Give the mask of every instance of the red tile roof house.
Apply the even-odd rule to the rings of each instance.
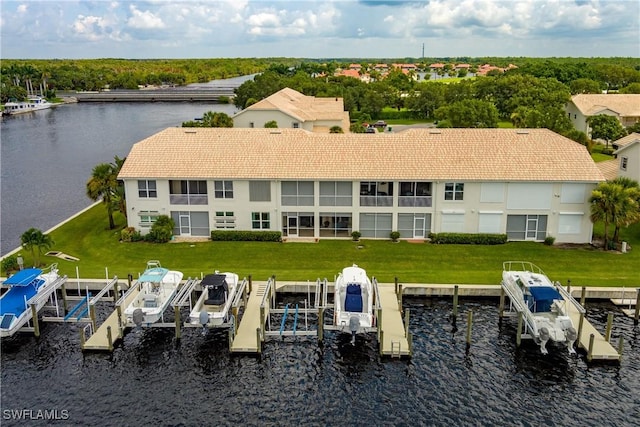
[[[593,188],[605,178],[582,145],[545,129],[410,129],[401,133],[347,134],[312,133],[302,129],[196,128],[168,128],[133,145],[118,176],[124,183],[129,210],[128,225],[146,233],[158,215],[165,214],[175,219],[177,236],[209,236],[212,230],[269,230],[282,232],[286,239],[351,239],[351,231],[359,231],[363,238],[388,239],[391,231],[399,231],[402,239],[427,239],[430,232],[505,233],[511,241],[542,241],[548,236],[556,237],[556,242],[586,243],[591,241],[592,231],[588,200]]]
[[[308,96],[289,88],[285,88],[233,115],[234,128],[263,128],[265,123],[275,120],[280,128],[299,128],[314,132],[328,133],[331,127],[338,126],[345,132],[349,132],[350,121],[348,112],[344,111],[343,98],[327,98]]]
[[[623,127],[629,127],[636,123],[640,122],[640,94],[579,94],[573,96],[566,106],[565,110],[574,127],[578,130],[590,135],[591,131],[586,120],[590,117],[602,114],[609,115],[617,117]]]

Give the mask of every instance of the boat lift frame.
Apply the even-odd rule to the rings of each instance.
[[[33,332],[36,337],[40,337],[40,327],[38,319],[38,313],[44,309],[54,309],[59,312],[59,309],[57,297],[57,289],[64,286],[68,278],[65,274],[64,276],[58,278],[46,286],[26,302],[27,306],[31,308],[31,317],[25,320],[24,325],[17,329],[16,332]],[[58,264],[54,264],[49,268],[55,269]],[[49,301],[50,305],[46,305],[46,301]]]

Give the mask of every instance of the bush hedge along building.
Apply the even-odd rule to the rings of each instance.
[[[128,208],[128,225],[146,233],[158,215],[168,215],[175,220],[174,234],[178,236],[209,236],[212,230],[262,230],[281,231],[286,238],[351,238],[352,231],[359,231],[363,238],[388,239],[391,231],[399,231],[402,239],[425,239],[430,232],[487,233],[506,233],[511,241],[542,241],[548,236],[555,236],[556,242],[583,243],[591,241],[592,232],[588,199],[595,186],[605,179],[583,146],[546,129],[417,129],[375,134],[334,134],[314,133],[300,129],[180,128],[169,128],[133,145],[118,177],[124,181]]]

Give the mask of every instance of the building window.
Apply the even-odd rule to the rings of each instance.
[[[156,198],[157,194],[156,181],[154,180],[138,180],[138,190],[140,198]]]
[[[233,181],[214,181],[214,190],[215,198],[222,198],[229,199],[233,198]]]
[[[252,229],[270,229],[270,214],[267,212],[252,212]]]
[[[344,181],[328,181],[324,182],[320,182],[319,194],[319,202],[320,206],[352,206],[352,183]]]
[[[393,182],[370,182],[360,182],[360,206],[393,206]]]
[[[620,166],[621,170],[626,171],[627,169],[628,158],[626,157],[622,157],[621,160]]]
[[[177,204],[205,205],[208,204],[207,188],[207,182],[203,180],[198,181],[194,180],[169,180],[170,194],[170,204]]]
[[[506,232],[509,240],[529,240],[542,241],[546,238],[547,220],[547,215],[508,215]]]
[[[464,193],[464,183],[445,183],[445,188],[444,199],[449,200],[462,201]]]
[[[233,212],[217,211],[214,218],[215,224],[215,229],[236,229],[236,219]]]
[[[177,211],[171,211],[171,217],[174,221],[175,225],[174,230],[174,235],[189,236],[195,236],[210,237],[209,219],[209,212],[203,212]]]
[[[401,207],[432,207],[432,186],[430,182],[399,182],[399,192],[398,205]]]
[[[150,228],[157,219],[159,215],[159,211],[140,211],[138,212],[139,220],[139,226],[142,228]]]
[[[250,128],[254,128],[254,122],[250,122],[249,125]]]
[[[283,236],[294,237],[314,237],[315,229],[315,217],[313,212],[282,212],[282,230]]]
[[[314,183],[311,181],[283,181],[281,185],[281,190],[282,194],[281,201],[282,205],[287,206],[314,206]]]
[[[362,237],[371,238],[389,238],[390,233],[392,230],[392,213],[360,213],[360,230]]]
[[[252,202],[271,202],[271,183],[268,181],[249,181],[249,200]]]
[[[320,237],[351,237],[352,227],[352,217],[350,213],[322,212],[320,214]]]
[[[299,127],[299,122],[293,122],[293,127],[294,129],[298,129]]]

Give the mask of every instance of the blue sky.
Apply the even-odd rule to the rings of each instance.
[[[426,57],[462,56],[595,57],[629,56],[640,57],[640,0],[446,0],[400,1],[388,0],[258,1],[252,0],[186,1],[26,1],[0,0],[1,58],[172,58],[295,57],[316,58],[339,57],[397,58],[422,56],[422,46]]]

